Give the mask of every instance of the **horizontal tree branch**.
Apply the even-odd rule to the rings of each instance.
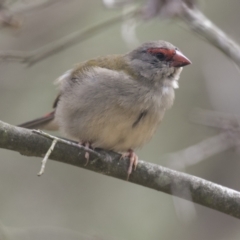
[[[154,164],[140,160],[136,171],[131,174],[129,180],[130,182],[173,195],[191,201],[227,214],[240,219],[240,193],[236,191],[213,183],[200,178],[176,171]],[[69,164],[79,167],[124,180],[126,180],[129,160],[120,160],[121,155],[115,152],[100,150],[89,150],[90,161],[85,167],[86,159],[84,158],[86,149],[81,146],[77,147],[58,142],[51,155],[50,154],[50,159]],[[52,140],[41,135],[37,134],[30,130],[16,127],[0,121],[0,148],[3,148],[20,152],[22,155],[31,156],[43,157],[48,150],[52,143]]]

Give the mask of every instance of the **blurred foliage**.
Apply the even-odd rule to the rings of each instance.
[[[49,161],[43,177],[37,178],[41,159],[25,157],[10,151],[0,150],[1,167],[0,172],[0,211],[1,219],[0,231],[3,239],[140,239],[170,239],[199,240],[203,239],[236,240],[240,239],[239,221],[232,218],[203,207],[175,199],[170,196],[114,179],[70,166]],[[192,66],[184,69],[180,82],[180,89],[176,91],[176,100],[172,109],[168,111],[157,133],[150,143],[138,152],[141,159],[167,166],[170,166],[166,154],[178,151],[216,134],[219,130],[194,124],[189,121],[189,114],[194,108],[198,107],[225,112],[231,114],[239,114],[240,90],[239,72],[232,63],[223,54],[188,30],[186,26],[178,21],[160,20],[157,18],[137,24],[136,37],[139,42],[144,42],[149,40],[164,39],[179,47],[193,62]],[[0,62],[0,119],[14,125],[42,115],[50,110],[57,91],[52,83],[58,76],[78,62],[97,56],[125,52],[131,49],[122,36],[122,23],[119,23],[82,42],[56,54],[30,68],[17,63]],[[76,0],[62,1],[34,11],[30,11],[18,15],[22,20],[22,27],[14,30],[6,28],[0,29],[0,50],[32,51],[73,32],[101,21],[109,19],[121,13],[121,9],[107,9],[100,0]],[[240,165],[238,152],[233,149],[207,159],[185,170],[189,173],[240,191],[239,182]],[[212,0],[200,3],[203,12],[215,23],[234,39],[240,43],[240,32],[237,24],[240,20],[239,10],[240,0]],[[19,1],[26,4],[35,1]],[[132,41],[131,48],[137,43]]]

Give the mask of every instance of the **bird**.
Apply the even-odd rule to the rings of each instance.
[[[145,42],[135,49],[125,54],[103,56],[94,58],[78,64],[74,67],[66,72],[55,81],[59,89],[59,93],[53,105],[53,111],[39,118],[19,125],[21,127],[33,129],[60,130],[64,136],[76,141],[87,148],[99,148],[118,152],[122,154],[122,157],[128,157],[130,161],[127,173],[128,178],[137,167],[138,159],[135,149],[140,148],[151,139],[162,120],[166,110],[170,108],[173,104],[175,96],[174,91],[178,86],[178,81],[181,73],[184,66],[191,64],[191,61],[176,47],[170,43],[162,40]],[[86,151],[85,156],[88,162],[89,154]]]

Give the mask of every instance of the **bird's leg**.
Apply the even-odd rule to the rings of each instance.
[[[128,157],[129,159],[130,160],[128,169],[127,174],[127,180],[128,180],[131,173],[132,173],[133,169],[136,170],[138,162],[138,157],[135,152],[131,149],[130,149],[125,153],[123,153],[121,158]]]
[[[80,145],[84,146],[87,150],[88,149],[93,149],[93,148],[90,142],[84,142],[80,141],[79,144]],[[86,149],[85,155],[86,162],[84,166],[86,166],[88,164],[89,160],[89,153]]]

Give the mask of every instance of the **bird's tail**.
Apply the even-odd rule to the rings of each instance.
[[[53,130],[58,130],[58,125],[56,124],[55,117],[55,111],[53,111],[49,113],[42,117],[26,122],[17,126],[30,129],[38,129]]]

